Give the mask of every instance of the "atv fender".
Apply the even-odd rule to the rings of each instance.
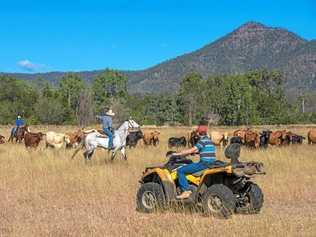
[[[169,203],[174,200],[176,199],[176,187],[168,171],[166,171],[160,168],[156,168],[152,169],[146,170],[140,182],[142,183],[153,182],[157,182],[161,184],[162,185],[165,196],[167,203]]]

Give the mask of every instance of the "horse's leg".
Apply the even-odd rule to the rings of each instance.
[[[88,156],[88,159],[91,160],[92,155],[93,155],[95,150],[92,150]]]
[[[111,156],[111,161],[113,161],[115,157],[116,153],[116,150],[113,150]]]
[[[89,160],[91,160],[91,158],[96,148],[94,147],[89,147],[84,153],[84,157],[86,161]]]
[[[122,147],[121,150],[121,157],[126,160],[127,160],[126,150],[125,147]]]

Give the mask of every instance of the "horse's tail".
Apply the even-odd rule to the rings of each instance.
[[[71,158],[71,159],[75,159],[74,158],[82,147],[78,147],[73,154]]]

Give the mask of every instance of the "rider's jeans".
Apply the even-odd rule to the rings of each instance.
[[[109,137],[109,148],[112,148],[113,146],[113,135],[110,129],[108,128],[103,128],[103,132]]]
[[[187,180],[186,177],[187,174],[190,174],[201,171],[208,168],[208,165],[212,164],[207,164],[205,163],[200,161],[200,162],[189,164],[182,167],[177,170],[177,175],[179,183],[179,185],[182,191],[188,191],[189,185]]]

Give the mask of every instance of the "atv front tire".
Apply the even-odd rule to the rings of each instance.
[[[160,184],[151,182],[147,183],[142,184],[137,193],[137,211],[148,213],[152,213],[161,209],[165,206],[165,196],[162,188]]]
[[[235,196],[234,195],[232,191],[226,186],[222,184],[215,184],[211,186],[207,189],[207,190],[202,196],[202,206],[203,210],[206,215],[213,215],[214,217],[225,218],[229,218],[233,213],[235,208],[236,202]]]
[[[254,183],[250,182],[248,187],[249,187],[248,191],[246,194],[247,201],[246,206],[238,207],[236,210],[237,213],[244,214],[258,214],[263,206],[264,198],[262,191],[258,185]]]

